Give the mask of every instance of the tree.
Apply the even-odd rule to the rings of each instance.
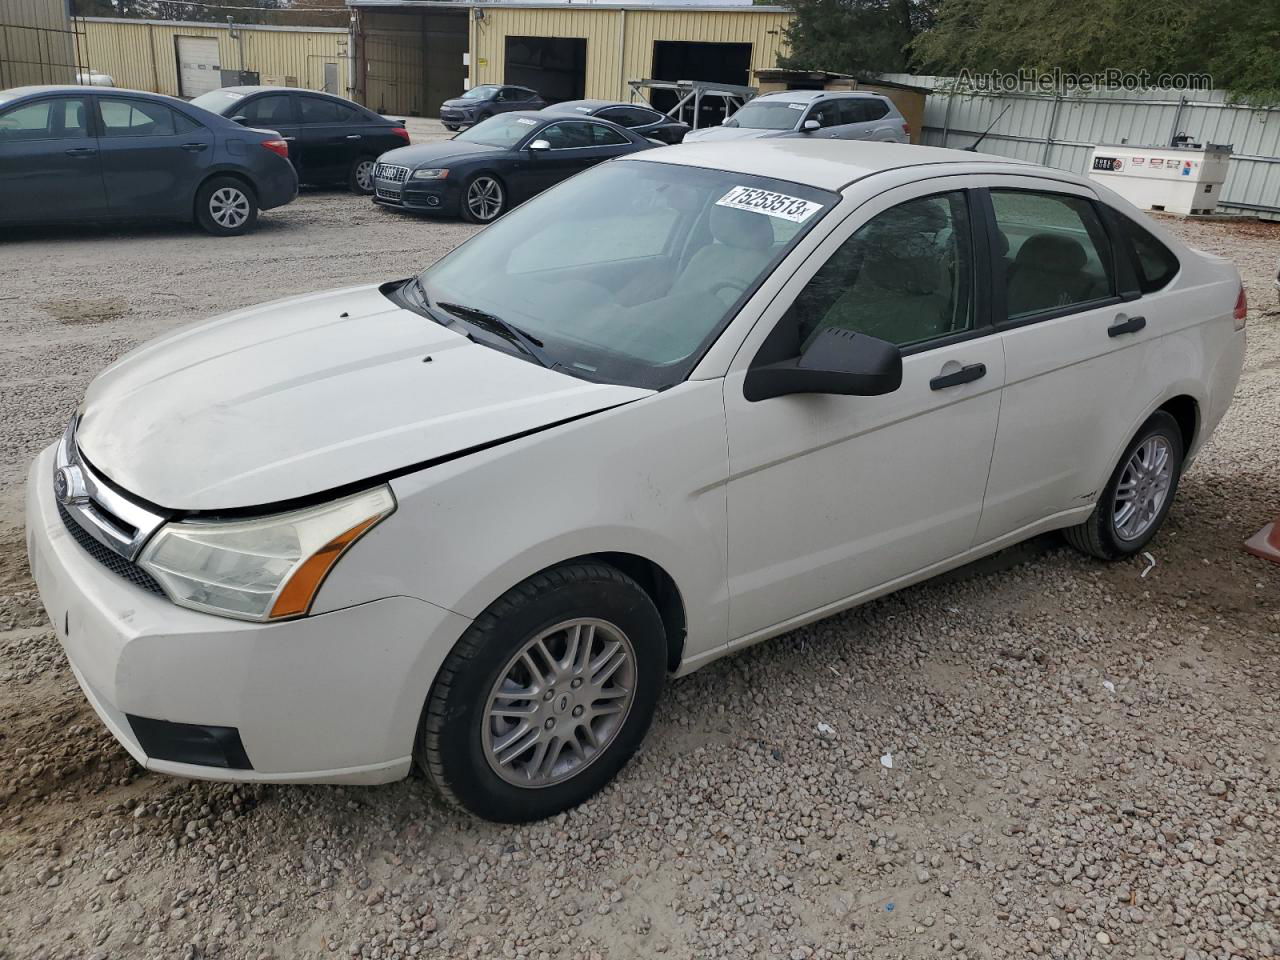
[[[779,65],[789,69],[823,70],[860,76],[906,70],[909,64],[909,49],[913,39],[932,22],[932,0],[792,0],[794,16],[786,31],[790,53],[779,59]]]

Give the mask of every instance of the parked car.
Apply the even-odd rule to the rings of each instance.
[[[268,127],[279,132],[288,145],[290,158],[301,182],[312,185],[344,185],[355,193],[372,194],[372,170],[379,154],[411,142],[404,120],[387,118],[353,102],[334,95],[316,91],[276,87],[244,86],[217,89],[194,99],[191,103],[250,127]]]
[[[511,85],[484,84],[469,89],[459,97],[444,101],[440,109],[440,119],[447,130],[456,131],[465,126],[473,125],[498,114],[514,111],[538,110],[546,106],[546,101],[535,91],[529,88]]]
[[[287,145],[277,132],[247,128],[175,98],[141,92],[82,86],[37,86],[0,90],[0,223],[46,223],[144,219],[193,220],[214,235],[237,235],[254,228],[260,211],[287,204],[297,196],[298,180],[287,158]]]
[[[1246,301],[1233,264],[1187,247],[1109,189],[1063,171],[939,148],[800,140],[763,144],[692,144],[635,154],[574,177],[483,230],[416,276],[279,301],[176,332],[126,355],[92,381],[63,438],[38,455],[26,484],[29,562],[54,628],[95,711],[136,760],[155,771],[223,780],[374,783],[405,777],[415,760],[444,795],[486,818],[515,822],[548,816],[584,800],[615,776],[644,737],[664,682],[740,649],[1055,528],[1093,557],[1124,560],[1143,551],[1168,514],[1182,473],[1228,409],[1244,358]]]
[[[379,158],[375,173],[375,203],[398,209],[462,217],[474,223],[489,223],[512,206],[599,162],[656,146],[652,141],[607,121],[523,111],[489,118],[446,141],[420,144],[391,151]]]
[[[639,135],[667,144],[679,144],[690,130],[689,125],[666,115],[646,105],[625,103],[605,100],[578,100],[558,103],[544,108],[544,112],[568,115],[591,116],[610,121],[628,129]]]
[[[909,143],[909,125],[892,101],[881,95],[863,92],[797,91],[764,94],[749,101],[720,125],[691,131],[685,138],[691,142],[714,140],[735,140],[799,136],[856,140],[872,140]]]

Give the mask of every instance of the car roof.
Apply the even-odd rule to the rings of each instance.
[[[544,108],[547,112],[576,113],[584,113],[588,111],[597,111],[613,107],[634,107],[652,112],[659,112],[647,104],[629,103],[621,101],[601,99],[580,99],[582,100],[563,101]]]
[[[798,103],[809,103],[819,99],[828,98],[866,98],[885,99],[881,95],[865,91],[797,90],[786,90],[762,94],[755,99],[767,99]]]
[[[1061,170],[1052,171],[1017,159],[944,148],[887,142],[806,138],[766,138],[758,140],[703,141],[658,149],[639,155],[635,159],[672,163],[767,177],[838,191],[852,182],[880,172],[914,166],[967,166],[966,172],[997,172],[1016,167],[1019,172],[1035,173],[1044,172],[1058,179],[1068,178],[1075,182],[1086,182]]]
[[[100,86],[69,84],[60,85],[32,85],[16,87],[0,90],[0,100],[15,99],[19,97],[45,93],[70,93],[81,92],[107,95],[120,94],[135,94],[148,97],[158,97],[166,99],[174,99],[162,94],[124,88],[105,88]]]

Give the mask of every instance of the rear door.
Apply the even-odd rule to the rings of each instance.
[[[301,148],[298,137],[298,121],[293,96],[284,91],[256,95],[248,98],[228,113],[234,119],[243,118],[244,126],[277,131],[289,145],[290,159],[297,170],[301,170]]]
[[[0,221],[47,221],[90,218],[106,213],[106,196],[102,176],[98,138],[94,134],[91,100],[86,96],[50,97],[23,103],[0,112]]]
[[[361,118],[356,110],[338,100],[303,93],[294,95],[299,111],[298,139],[300,160],[299,176],[307,182],[318,183],[344,181],[361,150],[364,134],[358,122]]]
[[[191,216],[194,189],[213,160],[214,137],[212,132],[183,113],[163,103],[124,95],[97,96],[103,176],[109,210],[113,216],[146,217]]]
[[[1086,187],[1031,177],[991,178],[990,202],[999,249],[1008,252],[996,261],[993,301],[1006,357],[1007,377],[979,540],[987,542],[1052,517],[1088,507],[1096,500],[1101,485],[1149,399],[1153,372],[1146,361],[1153,337],[1140,302],[1117,295],[1117,261],[1095,197]]]

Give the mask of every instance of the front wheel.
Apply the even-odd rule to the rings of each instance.
[[[611,780],[637,749],[650,723],[665,675],[666,647],[662,621],[650,597],[636,582],[611,566],[584,562],[564,565],[534,576],[508,591],[475,620],[442,665],[426,702],[415,747],[416,759],[445,798],[488,820],[516,823],[546,818],[584,802]]]
[[[1111,560],[1132,556],[1140,552],[1155,535],[1168,513],[1177,489],[1185,455],[1181,430],[1176,420],[1167,412],[1157,411],[1142,427],[1126,449],[1092,513],[1084,523],[1063,531],[1067,541],[1076,548],[1100,559]]]
[[[464,218],[472,223],[485,224],[491,222],[501,215],[506,206],[506,197],[503,185],[497,178],[489,174],[479,174],[472,177],[463,188],[462,211]]]
[[[451,132],[456,132],[460,129],[458,124],[449,124],[447,123],[442,125],[444,125],[445,129]]]
[[[232,177],[214,177],[201,186],[197,193],[195,211],[197,223],[206,231],[216,236],[229,236],[240,235],[252,230],[256,224],[259,212],[254,191],[242,181]]]
[[[348,186],[352,193],[364,195],[371,195],[374,191],[374,171],[377,161],[371,157],[360,157],[355,160],[349,171]]]

